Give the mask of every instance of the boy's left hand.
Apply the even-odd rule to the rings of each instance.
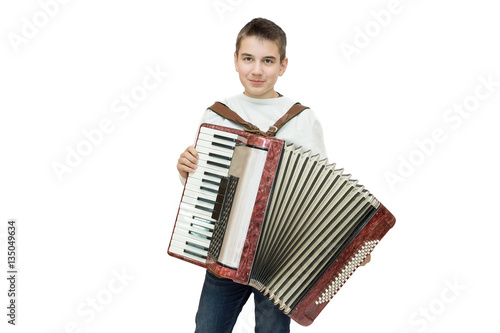
[[[371,260],[371,254],[368,254],[366,258],[364,260],[360,265],[360,266],[364,266],[370,262]]]

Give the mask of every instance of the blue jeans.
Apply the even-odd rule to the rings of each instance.
[[[231,280],[218,277],[207,271],[201,295],[198,311],[196,315],[196,328],[195,333],[231,333],[238,316],[249,297],[252,292],[254,293],[255,309],[255,333],[286,333],[290,331],[290,318],[286,315],[265,296],[252,287],[236,283]]]

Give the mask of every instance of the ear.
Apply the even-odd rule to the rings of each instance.
[[[288,59],[286,56],[281,63],[280,66],[279,76],[282,76],[285,72],[288,65]]]
[[[238,56],[236,52],[234,54],[234,58],[235,68],[236,72],[239,72],[238,61]]]

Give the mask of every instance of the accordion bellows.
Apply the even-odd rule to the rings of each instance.
[[[396,219],[369,191],[324,159],[275,138],[268,138],[237,130],[214,125],[202,124],[196,146],[201,159],[196,173],[190,175],[186,183],[169,249],[169,254],[212,270],[216,274],[254,287],[272,300],[283,312],[302,325],[309,325],[394,224]]]

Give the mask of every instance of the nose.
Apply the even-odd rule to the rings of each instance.
[[[262,68],[262,64],[258,61],[256,61],[253,63],[252,70],[252,74],[256,76],[259,76],[263,74]]]

